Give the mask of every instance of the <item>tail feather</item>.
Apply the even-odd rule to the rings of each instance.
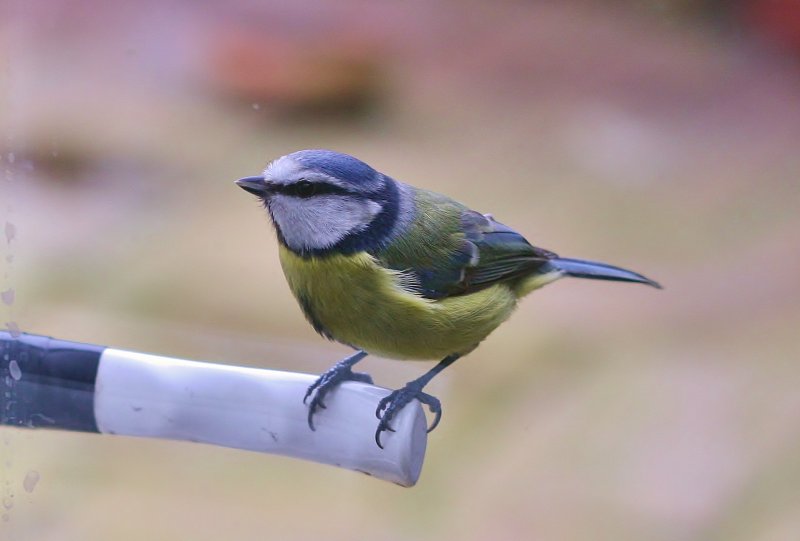
[[[638,273],[618,267],[598,262],[576,259],[556,257],[552,259],[548,260],[547,264],[555,270],[565,276],[603,280],[642,283],[659,289],[663,289],[660,284]]]

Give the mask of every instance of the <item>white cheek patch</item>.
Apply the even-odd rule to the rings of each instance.
[[[382,210],[382,205],[372,201],[334,194],[328,195],[320,195],[304,199],[280,194],[276,194],[269,200],[269,209],[288,246],[296,251],[330,248],[349,234],[363,231]]]

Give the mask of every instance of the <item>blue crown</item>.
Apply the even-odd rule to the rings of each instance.
[[[288,156],[306,168],[315,170],[329,176],[337,178],[350,183],[364,187],[368,187],[377,180],[378,172],[367,164],[352,156],[328,150],[313,149],[297,151]]]

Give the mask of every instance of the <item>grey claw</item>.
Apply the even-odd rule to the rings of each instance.
[[[375,440],[378,446],[383,449],[381,441],[381,433],[385,431],[395,432],[395,429],[391,427],[390,423],[397,413],[415,398],[423,404],[427,405],[430,410],[435,416],[433,423],[426,431],[429,432],[436,428],[441,420],[442,412],[441,404],[439,400],[431,395],[422,392],[421,387],[418,387],[412,383],[398,390],[394,391],[385,397],[380,401],[376,410],[376,417],[380,420],[375,435]]]
[[[346,381],[355,381],[372,384],[372,379],[369,374],[352,372],[351,367],[343,367],[339,365],[335,366],[317,378],[317,380],[311,385],[307,389],[303,399],[303,403],[308,405],[309,409],[307,418],[310,429],[314,431],[313,417],[316,412],[321,409],[328,409],[323,401],[329,392],[335,389],[342,383]],[[309,398],[313,396],[309,403]]]

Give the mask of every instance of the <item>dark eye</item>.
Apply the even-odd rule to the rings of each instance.
[[[299,197],[306,198],[313,196],[317,190],[317,184],[313,183],[306,180],[302,180],[296,183],[296,192]]]

